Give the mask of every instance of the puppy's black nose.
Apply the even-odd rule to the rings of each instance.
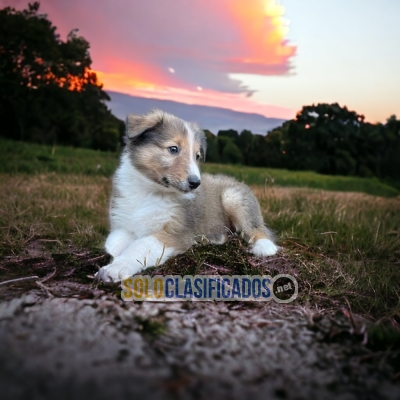
[[[195,189],[199,186],[201,182],[199,178],[197,176],[193,175],[192,175],[188,177],[188,181],[190,189]]]

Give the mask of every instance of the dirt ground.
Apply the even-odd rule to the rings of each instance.
[[[106,263],[106,256],[87,252],[80,254],[38,254],[33,247],[27,257],[8,257],[1,262],[0,297],[0,399],[108,399],[113,398],[170,399],[349,399],[400,399],[400,379],[391,362],[392,353],[372,350],[368,346],[367,321],[345,309],[318,309],[297,304],[257,303],[246,302],[224,303],[202,302],[146,303],[125,303],[118,297],[120,290],[117,286],[95,286],[92,277],[98,266]],[[4,281],[30,276],[27,270],[37,277],[1,285]]]

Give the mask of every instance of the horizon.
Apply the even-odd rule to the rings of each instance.
[[[400,86],[400,53],[395,39],[400,37],[400,25],[395,23],[400,11],[400,4],[385,3],[383,7],[374,0],[357,1],[350,3],[340,0],[334,3],[315,0],[294,1],[254,0],[244,3],[239,0],[220,0],[217,4],[198,0],[176,0],[172,3],[149,0],[145,2],[122,0],[118,9],[112,1],[104,1],[95,8],[89,0],[54,1],[41,3],[40,13],[47,14],[63,40],[71,30],[76,29],[91,45],[92,69],[96,72],[106,91],[113,91],[137,97],[167,100],[188,104],[225,108],[235,111],[260,114],[268,118],[293,119],[302,106],[321,103],[337,103],[365,116],[368,122],[385,122],[392,114],[400,116],[400,97],[397,93]],[[20,9],[27,7],[27,2],[20,0],[0,0],[0,7],[10,6]]]

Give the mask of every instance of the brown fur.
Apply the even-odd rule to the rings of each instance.
[[[166,185],[165,178],[169,185],[185,192],[190,191],[185,185],[187,177],[187,165],[191,154],[189,154],[190,149],[187,131],[184,121],[181,120],[169,114],[156,110],[148,114],[144,115],[130,115],[127,120],[129,141],[128,146],[129,154],[133,165],[142,173],[149,178],[163,185]],[[205,155],[206,145],[204,134],[197,124],[190,123],[189,126],[195,134],[193,145],[194,156],[204,158]],[[171,146],[178,146],[180,150],[179,156],[171,157],[166,150]]]

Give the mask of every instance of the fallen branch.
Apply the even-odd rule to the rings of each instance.
[[[20,281],[35,279],[39,279],[39,277],[37,276],[32,276],[28,277],[25,277],[13,279],[1,282],[0,281],[0,286],[3,285]]]
[[[56,274],[57,270],[56,267],[53,272],[44,278],[45,279],[40,280],[40,283],[43,283],[49,280],[50,279]]]
[[[40,281],[36,281],[36,283],[39,287],[45,291],[49,298],[50,297],[54,297],[54,296],[51,292],[49,288]]]
[[[103,255],[93,258],[86,260],[86,262],[91,262],[96,260],[102,258],[106,257],[108,254],[103,254]]]

